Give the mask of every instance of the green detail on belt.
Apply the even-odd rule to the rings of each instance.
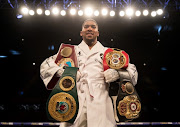
[[[53,120],[57,121],[73,123],[75,120],[78,112],[79,106],[77,91],[76,84],[76,76],[78,68],[76,67],[66,67],[64,71],[64,72],[59,80],[50,94],[46,104],[46,109],[47,115],[49,120]]]

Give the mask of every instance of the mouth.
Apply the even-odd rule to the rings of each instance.
[[[86,35],[95,35],[92,33],[86,33]]]

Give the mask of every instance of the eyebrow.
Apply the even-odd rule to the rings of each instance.
[[[95,25],[84,25],[84,27],[88,27],[86,26],[90,27],[88,26],[94,27],[98,27]]]

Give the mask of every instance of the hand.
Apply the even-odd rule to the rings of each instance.
[[[119,73],[114,69],[106,69],[108,70],[104,71],[105,82],[108,83],[113,82],[120,78]]]

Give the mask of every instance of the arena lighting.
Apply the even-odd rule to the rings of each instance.
[[[40,15],[42,14],[42,9],[38,8],[37,10],[37,14]]]
[[[149,12],[148,10],[144,10],[143,13],[144,16],[146,16],[150,13]]]
[[[50,11],[49,10],[45,10],[45,15],[48,16],[50,15]]]
[[[83,15],[83,11],[81,10],[79,10],[78,13],[79,16],[82,16]]]
[[[27,15],[29,11],[27,7],[22,7],[21,12],[25,15]]]
[[[132,8],[127,8],[126,11],[126,15],[130,17],[134,15],[133,14],[134,12]]]
[[[94,16],[99,16],[99,11],[97,10],[94,11]]]
[[[55,6],[52,10],[52,12],[54,15],[58,15],[59,13],[59,9],[56,7]]]
[[[21,19],[23,16],[24,15],[18,14],[16,15],[17,19]]]
[[[159,9],[156,11],[158,15],[162,15],[163,11],[162,9]]]
[[[138,9],[135,13],[135,15],[139,17],[141,14],[141,13]]]
[[[93,12],[93,9],[91,7],[87,7],[86,9],[85,7],[85,15],[88,16],[92,16]]]
[[[113,11],[110,11],[110,16],[115,16],[115,11],[111,10]]]
[[[119,14],[122,18],[125,14],[125,12],[124,11],[120,11]]]
[[[93,8],[89,7],[88,7],[83,10],[76,10],[76,8],[71,8],[69,11],[70,14],[72,15],[76,15],[76,13],[80,16],[84,16],[82,15],[89,16],[98,16],[100,15],[105,16],[110,15],[108,16],[112,17],[116,15],[116,12],[114,10],[110,10],[110,11],[106,8],[102,8],[101,12],[97,9],[98,10],[93,10]],[[163,14],[163,10],[161,9],[154,10],[150,12],[146,9],[142,11],[141,11],[137,9],[138,10],[133,10],[133,8],[128,8],[125,10],[121,10],[119,13],[119,14],[121,17],[126,16],[130,18],[131,19],[133,15],[137,16],[137,17],[141,16],[141,14],[145,16],[148,16],[149,14],[153,17],[155,17],[159,15],[161,15]],[[43,11],[42,9],[38,8],[36,11],[31,9],[30,11],[27,7],[22,7],[20,11],[21,11],[20,14],[24,16],[29,14],[29,15],[33,16],[36,12],[39,15],[43,14],[44,12],[46,16],[49,16],[52,12],[54,15],[58,15],[65,16],[67,12],[67,10],[61,10],[60,12],[59,8],[55,7],[53,7],[51,11],[49,10],[47,10]],[[22,16],[18,16],[17,14],[18,17],[16,18],[22,18]]]
[[[33,16],[35,14],[34,10],[29,10],[29,15]]]
[[[156,11],[152,11],[151,14],[152,17],[155,17],[156,15]]]
[[[72,8],[71,10],[70,8],[70,13],[71,15],[75,15],[76,13],[76,9]]]
[[[101,12],[103,16],[106,16],[108,14],[108,10],[104,8],[104,10],[103,8]]]
[[[63,16],[67,15],[66,14],[66,11],[65,10],[61,10],[60,14]]]

